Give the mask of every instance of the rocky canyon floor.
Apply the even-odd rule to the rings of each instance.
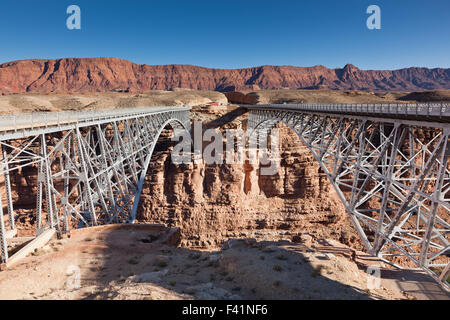
[[[175,243],[178,230],[148,225],[144,226],[117,226],[72,233],[71,238],[55,239],[23,260],[13,268],[0,272],[0,298],[7,299],[143,299],[149,300],[172,299],[232,299],[353,299],[357,300],[378,299],[437,299],[446,297],[433,282],[418,271],[404,271],[394,270],[359,250],[352,259],[352,249],[333,240],[321,239],[314,241],[307,236],[295,243],[288,241],[269,241],[249,239],[230,239],[220,249],[198,250],[176,247]],[[366,271],[369,265],[378,265],[381,269],[382,280],[379,287],[374,288],[369,285],[374,281]]]

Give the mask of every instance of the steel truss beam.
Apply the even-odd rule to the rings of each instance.
[[[36,172],[36,209],[35,207],[37,235],[49,228],[55,228],[59,234],[67,232],[72,228],[113,223],[133,223],[136,216],[137,206],[148,166],[155,146],[161,133],[168,124],[174,129],[190,130],[189,107],[169,108],[140,108],[135,112],[99,112],[102,116],[94,113],[91,118],[80,116],[79,121],[71,123],[70,117],[64,118],[59,115],[60,124],[44,126],[42,118],[37,127],[35,120],[32,127],[10,128],[5,132],[0,127],[0,176],[3,176],[9,218],[7,227],[3,218],[3,208],[0,196],[0,249],[2,262],[8,262],[7,241],[7,232],[15,228],[10,176],[23,174],[24,170]]]
[[[303,108],[285,108],[281,105],[276,107],[249,107],[248,133],[250,137],[261,130],[267,131],[281,121],[292,129],[310,150],[333,185],[368,252],[398,266],[402,257],[406,257],[429,274],[447,290],[450,265],[450,166],[448,159],[450,154],[450,124],[445,121],[439,122],[415,121],[398,118],[376,118],[364,116],[335,113],[327,109],[325,113],[318,110],[309,111]]]

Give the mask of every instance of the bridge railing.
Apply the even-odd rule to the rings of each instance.
[[[183,110],[190,107],[137,107],[139,108],[116,109],[105,110],[79,111],[49,112],[37,112],[7,115],[0,115],[0,131],[7,131],[46,126],[59,126],[72,123],[77,123],[91,121],[98,121],[123,117],[132,117],[138,115],[170,111],[170,109],[177,111]]]
[[[353,114],[377,115],[406,116],[434,118],[448,118],[450,121],[450,103],[400,103],[398,104],[280,104],[260,105],[246,107],[252,109],[264,108],[273,109],[285,109],[303,111],[338,113]]]

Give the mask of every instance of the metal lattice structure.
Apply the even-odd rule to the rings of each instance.
[[[15,221],[11,185],[12,174],[22,177],[25,171],[35,173],[36,179],[30,182],[36,194],[35,221],[38,235],[48,228],[54,228],[61,233],[67,232],[73,227],[92,226],[103,224],[126,222],[130,223],[134,221],[145,176],[154,148],[163,129],[168,125],[175,129],[190,130],[189,107],[150,107],[146,108],[82,112],[36,113],[0,117],[0,175],[7,204],[8,220],[6,225],[4,218],[2,200],[0,196],[0,239],[1,261],[8,262],[7,239],[15,234]]]
[[[450,167],[448,159],[450,155],[450,104],[400,104],[396,105],[273,105],[249,107],[248,132],[267,131],[281,121],[295,132],[309,149],[333,185],[366,248],[369,253],[395,265],[409,261],[422,268],[444,286],[448,291],[450,264]]]

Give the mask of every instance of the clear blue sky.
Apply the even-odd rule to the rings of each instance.
[[[0,7],[0,62],[22,59],[38,58],[87,57],[115,57],[127,59],[140,64],[192,64],[210,67],[227,68],[247,67],[270,64],[277,65],[311,66],[320,64],[334,68],[351,63],[363,69],[395,69],[412,66],[437,67],[450,67],[450,0],[299,0],[295,1],[275,0],[271,1],[261,0],[183,0],[70,0],[39,1],[3,0]],[[374,3],[381,7],[382,30],[371,30],[366,29],[366,7]],[[66,27],[66,9],[71,3],[81,7],[82,29],[69,31]]]

